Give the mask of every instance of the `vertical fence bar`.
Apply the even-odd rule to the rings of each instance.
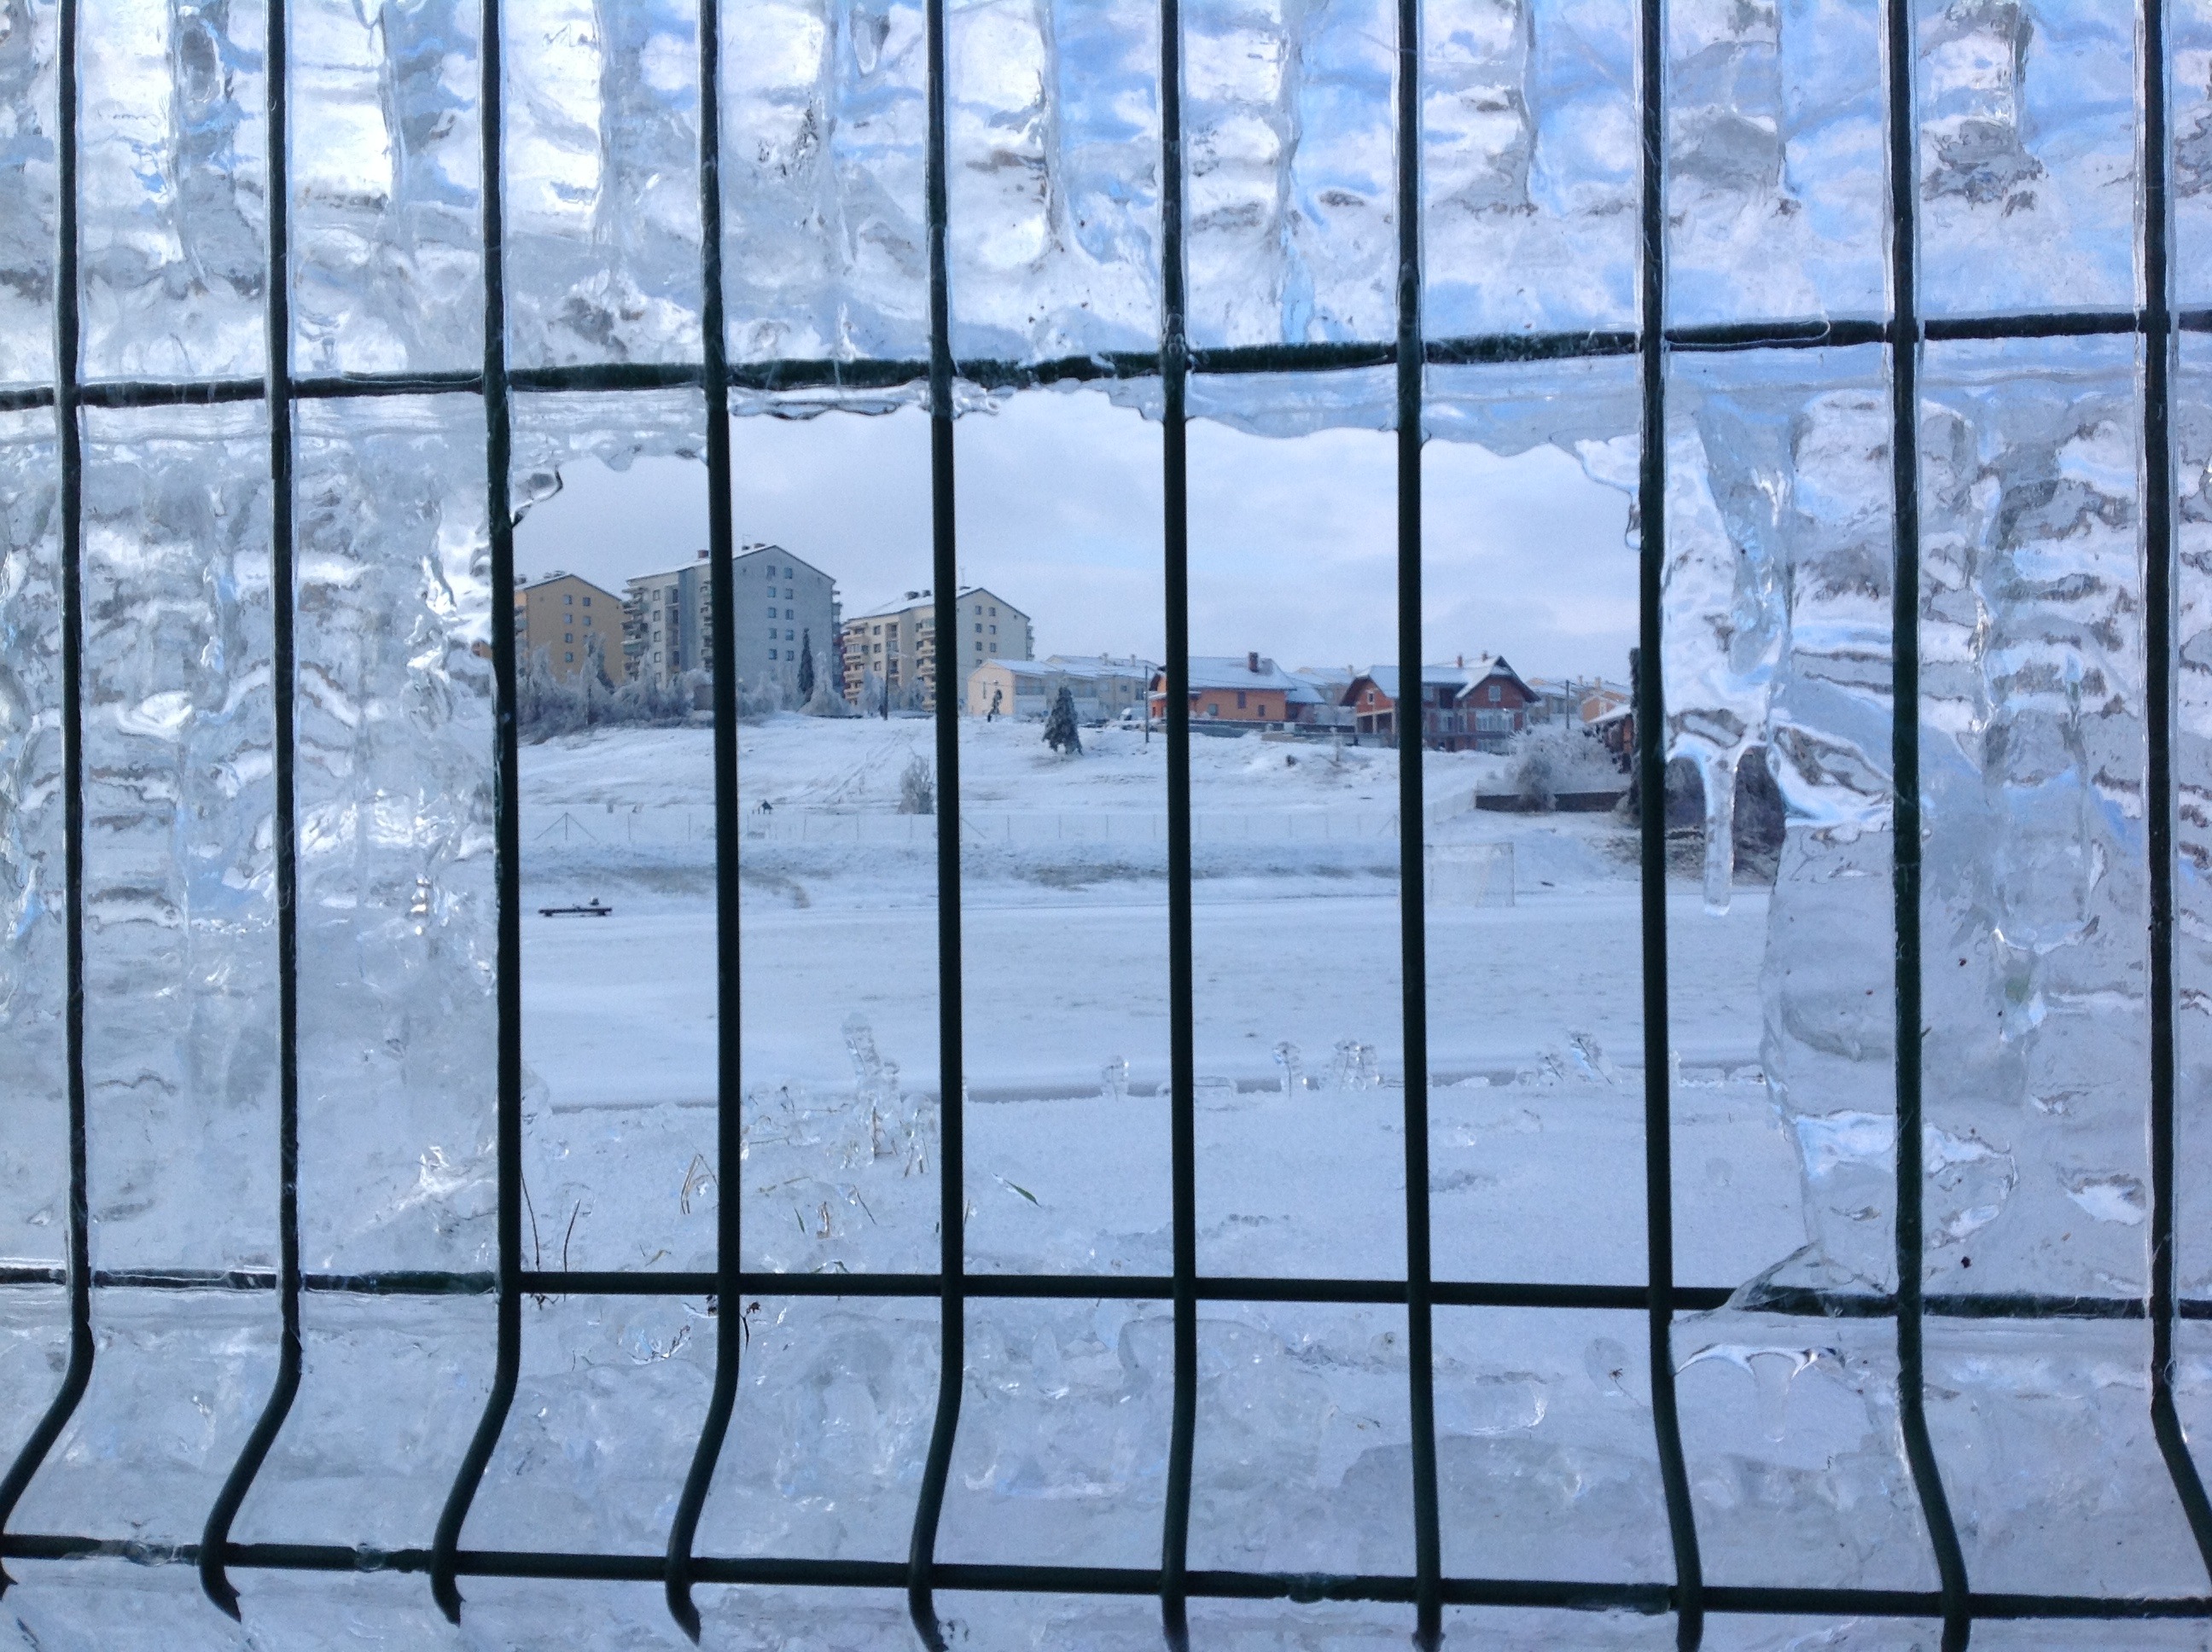
[[[693,1642],[700,1640],[702,1626],[692,1594],[692,1558],[696,1531],[732,1415],[747,1327],[740,1299],[742,1144],[738,754],[735,652],[732,477],[722,253],[719,89],[720,0],[700,0],[699,28],[702,302],[708,465],[715,773],[717,964],[716,1345],[714,1383],[708,1412],[671,1527],[665,1558],[665,1591],[672,1615]]]
[[[932,641],[937,776],[938,975],[939,1034],[941,1357],[938,1402],[913,1524],[908,1587],[909,1612],[916,1629],[931,1652],[942,1652],[945,1642],[933,1605],[934,1547],[958,1422],[964,1376],[964,1178],[962,950],[958,757],[959,686],[956,662],[957,574],[954,491],[953,367],[948,315],[945,0],[926,0],[927,82],[927,210],[929,256],[930,398],[933,561]]]
[[[1667,133],[1665,9],[1662,0],[1644,0],[1639,9],[1639,115],[1642,141],[1638,262],[1641,446],[1638,497],[1639,641],[1634,684],[1638,799],[1644,1080],[1644,1145],[1647,1239],[1647,1333],[1655,1438],[1676,1574],[1677,1643],[1687,1652],[1701,1644],[1705,1613],[1701,1561],[1680,1433],[1671,1338],[1674,1286],[1671,1120],[1672,1064],[1666,894],[1667,736],[1663,671],[1663,604],[1667,548],[1667,264],[1665,190]]]
[[[2174,343],[2171,296],[2171,167],[2164,0],[2144,0],[2141,46],[2143,180],[2141,253],[2143,285],[2146,726],[2148,750],[2146,814],[2149,885],[2151,1182],[2150,1250],[2151,1414],[2155,1438],[2208,1572],[2212,1572],[2212,1506],[2189,1449],[2174,1400],[2176,1102],[2174,866],[2172,750],[2175,659],[2172,630],[2175,538],[2171,371]]]
[[[210,1511],[200,1540],[199,1576],[207,1597],[234,1619],[240,1617],[237,1594],[225,1571],[229,1534],[234,1521],[283,1425],[299,1388],[302,1370],[301,1242],[299,1230],[298,941],[297,824],[295,740],[295,682],[293,399],[289,368],[289,163],[287,103],[288,9],[283,0],[267,0],[264,79],[268,181],[268,275],[264,312],[265,391],[271,486],[271,538],[274,861],[278,973],[279,1221],[281,1342],[278,1372],[264,1406]]]
[[[1915,0],[1886,0],[1887,144],[1892,240],[1892,452],[1895,543],[1893,579],[1895,1000],[1897,1325],[1899,1419],[1903,1442],[1938,1568],[1942,1601],[1942,1652],[1962,1652],[1972,1631],[1966,1564],[1928,1430],[1924,1412],[1922,950],[1920,898],[1923,841],[1919,787],[1919,490],[1917,369],[1923,334],[1917,310],[1917,215],[1918,185],[1916,100]]]
[[[480,28],[481,221],[484,307],[483,392],[485,406],[487,509],[490,557],[496,766],[495,823],[497,899],[496,1239],[497,1342],[492,1389],[441,1512],[433,1542],[430,1571],[434,1597],[449,1621],[459,1624],[462,1600],[457,1586],[456,1553],[468,1511],[501,1432],[518,1383],[521,1334],[521,1181],[522,1125],[519,771],[513,517],[510,501],[511,418],[504,314],[501,0],[482,0]]]
[[[90,1309],[87,1084],[85,1070],[84,760],[82,673],[83,605],[81,569],[83,465],[79,407],[80,334],[77,175],[79,0],[58,0],[56,173],[58,191],[54,319],[54,405],[58,474],[61,727],[63,754],[65,986],[64,1019],[69,1170],[67,1235],[70,1351],[59,1388],[0,1481],[0,1534],[81,1401],[95,1359]],[[0,1594],[11,1582],[0,1562]]]
[[[1422,667],[1422,479],[1424,353],[1422,324],[1420,0],[1397,0],[1397,101],[1396,568],[1399,672],[1398,762],[1402,1029],[1405,1055],[1403,1103],[1408,1382],[1415,1562],[1416,1646],[1430,1652],[1441,1644],[1443,1598],[1434,1393],[1426,976],[1425,787],[1425,706]]]
[[[1162,672],[1166,759],[1173,1300],[1172,1406],[1162,1551],[1162,1629],[1171,1652],[1188,1652],[1187,1577],[1198,1371],[1195,1200],[1194,955],[1188,658],[1188,343],[1179,0],[1161,0],[1161,234],[1164,649]]]

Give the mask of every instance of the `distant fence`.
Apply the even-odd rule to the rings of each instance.
[[[525,846],[662,847],[714,842],[714,811],[708,805],[572,803],[525,805],[521,831]],[[983,812],[963,811],[960,818],[963,843],[1036,849],[1060,843],[1132,847],[1167,842],[1165,812],[1087,811]],[[1287,808],[1279,810],[1197,811],[1191,816],[1194,842],[1200,843],[1393,843],[1399,829],[1396,811]],[[789,807],[744,813],[742,835],[748,843],[925,848],[935,844],[936,817]],[[1462,790],[1432,801],[1423,811],[1430,827],[1473,812],[1477,802],[1474,790]]]

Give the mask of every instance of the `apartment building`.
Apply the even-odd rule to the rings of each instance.
[[[619,684],[624,678],[623,605],[620,598],[575,575],[557,570],[516,586],[514,601],[517,644],[520,659],[526,664],[535,659],[556,678],[576,677],[588,669],[596,652],[608,682]]]
[[[927,589],[906,592],[901,600],[844,622],[841,632],[845,696],[860,706],[871,697],[870,676],[888,693],[893,707],[924,710],[934,708],[936,652],[939,641],[936,604]],[[977,667],[994,659],[1029,659],[1033,636],[1030,616],[985,587],[968,587],[957,592],[945,629],[955,680],[964,684]]]
[[[778,545],[750,544],[733,560],[733,616],[732,661],[740,692],[756,691],[773,683],[781,686],[788,702],[797,703],[800,657],[811,647],[817,676],[835,682],[839,608],[836,582],[830,575]],[[633,677],[665,687],[693,671],[712,671],[715,650],[708,552],[702,550],[691,564],[629,580],[624,644]]]

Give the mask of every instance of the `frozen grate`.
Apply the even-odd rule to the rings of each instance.
[[[955,361],[947,292],[945,0],[928,0],[927,224],[931,353],[927,361],[787,361],[734,368],[726,358],[719,187],[719,0],[699,15],[703,314],[702,360],[510,371],[502,291],[501,15],[487,0],[480,42],[485,313],[482,370],[463,374],[296,377],[291,372],[286,150],[287,10],[270,0],[265,380],[80,382],[76,143],[80,0],[60,0],[56,382],[0,394],[0,409],[53,409],[60,459],[70,1181],[67,1268],[12,1268],[0,1285],[66,1285],[70,1361],[58,1394],[0,1482],[1,1526],[55,1444],[86,1391],[94,1363],[93,1291],[110,1288],[274,1291],[283,1315],[279,1377],[199,1541],[152,1556],[143,1546],[76,1534],[7,1534],[0,1556],[118,1554],[196,1563],[209,1596],[234,1614],[232,1568],[427,1572],[440,1606],[458,1619],[462,1576],[662,1582],[678,1622],[696,1636],[694,1583],[819,1585],[904,1590],[924,1640],[941,1646],[934,1588],[1158,1596],[1171,1644],[1185,1643],[1190,1597],[1405,1602],[1428,1645],[1448,1604],[1674,1613],[1683,1646],[1698,1645],[1708,1612],[1942,1618],[1945,1648],[1964,1647],[1974,1619],[2212,1618],[2212,1595],[2155,1599],[1977,1593],[1972,1588],[1923,1411],[1922,1327],[1928,1315],[1988,1319],[2148,1319],[2152,1424],[2198,1548],[2212,1566],[2212,1514],[2173,1405],[2173,1323],[2212,1317],[2212,1300],[2179,1300],[2174,1276],[2173,468],[2169,361],[2179,331],[2212,332],[2212,312],[2175,313],[2169,302],[2171,146],[2163,0],[2142,15],[2141,308],[1923,320],[1917,305],[1911,0],[1884,7],[1893,309],[1887,319],[1430,338],[1422,331],[1419,0],[1397,5],[1399,325],[1395,340],[1194,350],[1186,342],[1178,0],[1161,0],[1164,346],[1158,353],[1046,361]],[[1760,1304],[1805,1315],[1894,1318],[1900,1423],[1942,1587],[1936,1591],[1727,1587],[1705,1583],[1673,1393],[1669,1332],[1676,1311],[1717,1308],[1732,1293],[1674,1278],[1663,810],[1641,823],[1648,1280],[1643,1287],[1436,1280],[1430,1270],[1422,774],[1417,755],[1399,767],[1405,1037],[1407,1275],[1401,1279],[1202,1278],[1196,1268],[1185,427],[1188,376],[1395,368],[1398,390],[1398,658],[1416,671],[1421,653],[1421,441],[1424,367],[1595,355],[1634,356],[1642,389],[1641,653],[1659,658],[1668,353],[1881,345],[1889,360],[1895,518],[1896,1023],[1900,1053],[1917,1049],[1921,1023],[1917,596],[1919,347],[1926,341],[2112,335],[2140,337],[2144,388],[2153,1164],[2148,1297],[1923,1293],[1921,1063],[1900,1055],[1897,1068],[1895,1295],[1778,1291]],[[560,1273],[524,1268],[517,659],[512,628],[495,627],[498,803],[498,1266],[495,1273],[308,1274],[301,1269],[298,1209],[297,811],[294,799],[293,410],[303,399],[447,393],[481,399],[484,412],[494,600],[504,617],[514,584],[509,398],[517,391],[693,388],[706,406],[714,614],[718,635],[732,635],[730,394],[732,390],[928,386],[935,577],[956,587],[954,388],[1157,377],[1164,398],[1174,1273],[1115,1279],[1115,1297],[1173,1303],[1175,1394],[1162,1562],[1155,1568],[942,1564],[933,1557],[958,1420],[969,1297],[1091,1298],[1100,1280],[1083,1274],[968,1277],[964,1253],[957,696],[938,695],[941,1261],[937,1274],[775,1275],[742,1271],[735,1179],[720,1200],[713,1273]],[[275,515],[275,695],[282,1262],[276,1272],[94,1271],[88,1263],[83,881],[82,409],[260,401],[267,410]],[[742,1319],[719,1316],[714,1395],[664,1555],[465,1550],[460,1546],[517,1386],[523,1297],[532,1292],[937,1297],[943,1324],[938,1405],[906,1564],[698,1556],[692,1552],[737,1394]],[[1643,1310],[1674,1576],[1601,1584],[1443,1575],[1430,1328],[1437,1305]],[[1411,1347],[1415,1567],[1412,1575],[1318,1576],[1195,1570],[1187,1564],[1200,1301],[1403,1305]],[[432,1546],[397,1552],[289,1543],[235,1544],[233,1520],[280,1433],[301,1382],[302,1291],[496,1297],[498,1364]],[[728,649],[716,657],[720,1107],[717,1139],[726,1163],[738,1150],[736,687]],[[1641,314],[1666,314],[1663,8],[1640,9]],[[1663,793],[1665,720],[1659,671],[1640,672],[1637,771],[1647,798]]]

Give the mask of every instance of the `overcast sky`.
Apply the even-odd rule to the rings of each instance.
[[[1253,436],[1201,420],[1189,425],[1192,650],[1200,654],[1265,653],[1287,666],[1370,664],[1395,655],[1395,438],[1370,431],[1334,430],[1290,439]],[[1090,393],[1029,392],[957,424],[958,531],[963,574],[1032,615],[1037,655],[1109,653],[1158,658],[1162,647],[1160,427]],[[1500,652],[1525,675],[1625,674],[1636,620],[1634,556],[1624,544],[1626,496],[1589,481],[1571,458],[1549,448],[1505,459],[1468,444],[1431,441],[1425,451],[1425,646],[1429,659]],[[881,417],[834,414],[800,422],[743,417],[733,423],[737,535],[791,549],[836,579],[846,612],[858,613],[930,582],[928,431],[925,416],[909,409]],[[589,460],[564,473],[562,492],[531,510],[518,533],[518,567],[526,577],[563,568],[618,592],[627,577],[690,560],[706,542],[706,470],[693,461],[647,459],[619,473]]]

